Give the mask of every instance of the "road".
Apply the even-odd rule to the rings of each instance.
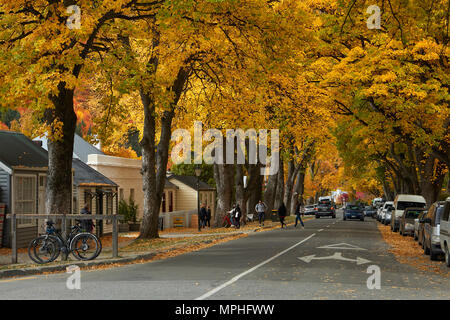
[[[70,274],[57,274],[0,280],[0,300],[13,299],[186,299],[256,300],[263,299],[450,299],[450,279],[437,274],[426,274],[410,266],[398,263],[387,250],[388,246],[382,239],[374,220],[369,218],[364,221],[342,221],[342,214],[338,213],[337,219],[316,219],[306,222],[305,230],[292,227],[259,233],[198,251],[163,260],[142,264],[130,265],[103,270],[81,271],[81,290],[68,290],[65,283]],[[369,277],[375,278],[375,274],[367,272],[370,265],[380,269],[380,288],[369,289],[367,283]],[[368,283],[376,285],[374,281]]]

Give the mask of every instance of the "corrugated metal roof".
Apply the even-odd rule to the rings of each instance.
[[[81,137],[79,135],[75,134],[74,139],[74,152],[78,158],[82,160],[85,163],[87,163],[89,154],[97,154],[104,155],[105,153],[98,149],[97,148],[86,141]]]
[[[13,167],[34,168],[48,168],[48,156],[47,151],[40,147],[24,135],[20,133],[9,131],[0,131],[0,160],[3,164],[12,169]]]

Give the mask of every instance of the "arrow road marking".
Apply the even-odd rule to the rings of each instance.
[[[353,259],[343,257],[341,252],[336,252],[334,255],[326,257],[316,257],[316,255],[312,255],[303,257],[299,257],[297,258],[307,263],[309,263],[313,260],[326,260],[330,259],[339,260],[343,261],[356,262],[357,265],[359,265],[371,262],[372,261],[359,257],[358,256],[355,260]]]
[[[345,243],[341,243],[337,244],[328,245],[320,247],[317,248],[328,249],[333,249],[350,250],[366,250],[368,249],[361,248],[354,245],[349,244]]]

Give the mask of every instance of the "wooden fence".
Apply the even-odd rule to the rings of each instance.
[[[63,239],[67,239],[67,220],[112,220],[112,257],[117,259],[118,255],[118,221],[123,219],[123,215],[100,215],[72,214],[68,215],[58,214],[50,214],[46,215],[42,214],[9,214],[4,218],[11,219],[11,239],[12,259],[12,263],[16,264],[18,260],[17,249],[17,218],[41,219],[50,219],[61,220],[61,230]]]

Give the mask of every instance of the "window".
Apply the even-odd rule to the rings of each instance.
[[[92,201],[93,197],[91,193],[89,192],[92,192],[89,189],[85,190],[84,196],[84,199],[83,208],[85,204],[89,204],[89,209],[92,213],[93,208],[92,205]]]
[[[36,176],[16,175],[14,181],[14,187],[15,191],[14,196],[14,212],[17,214],[35,214],[36,208]],[[25,219],[21,218],[17,220],[17,226],[34,226],[33,219],[29,218]]]
[[[134,203],[135,197],[135,191],[132,187],[130,190],[130,201],[133,201]]]
[[[173,191],[169,191],[169,207],[168,211],[171,212],[173,212]]]
[[[442,216],[442,221],[449,221],[450,223],[450,202],[446,202]]]
[[[410,207],[421,208],[425,208],[426,204],[424,203],[418,202],[400,201],[397,204],[397,210],[405,210],[405,209]]]
[[[166,195],[165,191],[162,195],[162,206],[161,204],[162,208],[162,212],[166,212]]]
[[[123,188],[120,188],[119,191],[119,200],[124,200],[124,192]]]
[[[112,215],[113,213],[113,199],[114,195],[112,192],[112,190],[107,190],[107,192],[105,194],[105,214],[108,215]],[[106,224],[112,224],[112,220],[106,220]]]
[[[419,218],[419,217],[422,212],[423,211],[416,210],[412,211],[414,210],[408,210],[406,214],[406,218],[412,219],[416,219]]]

